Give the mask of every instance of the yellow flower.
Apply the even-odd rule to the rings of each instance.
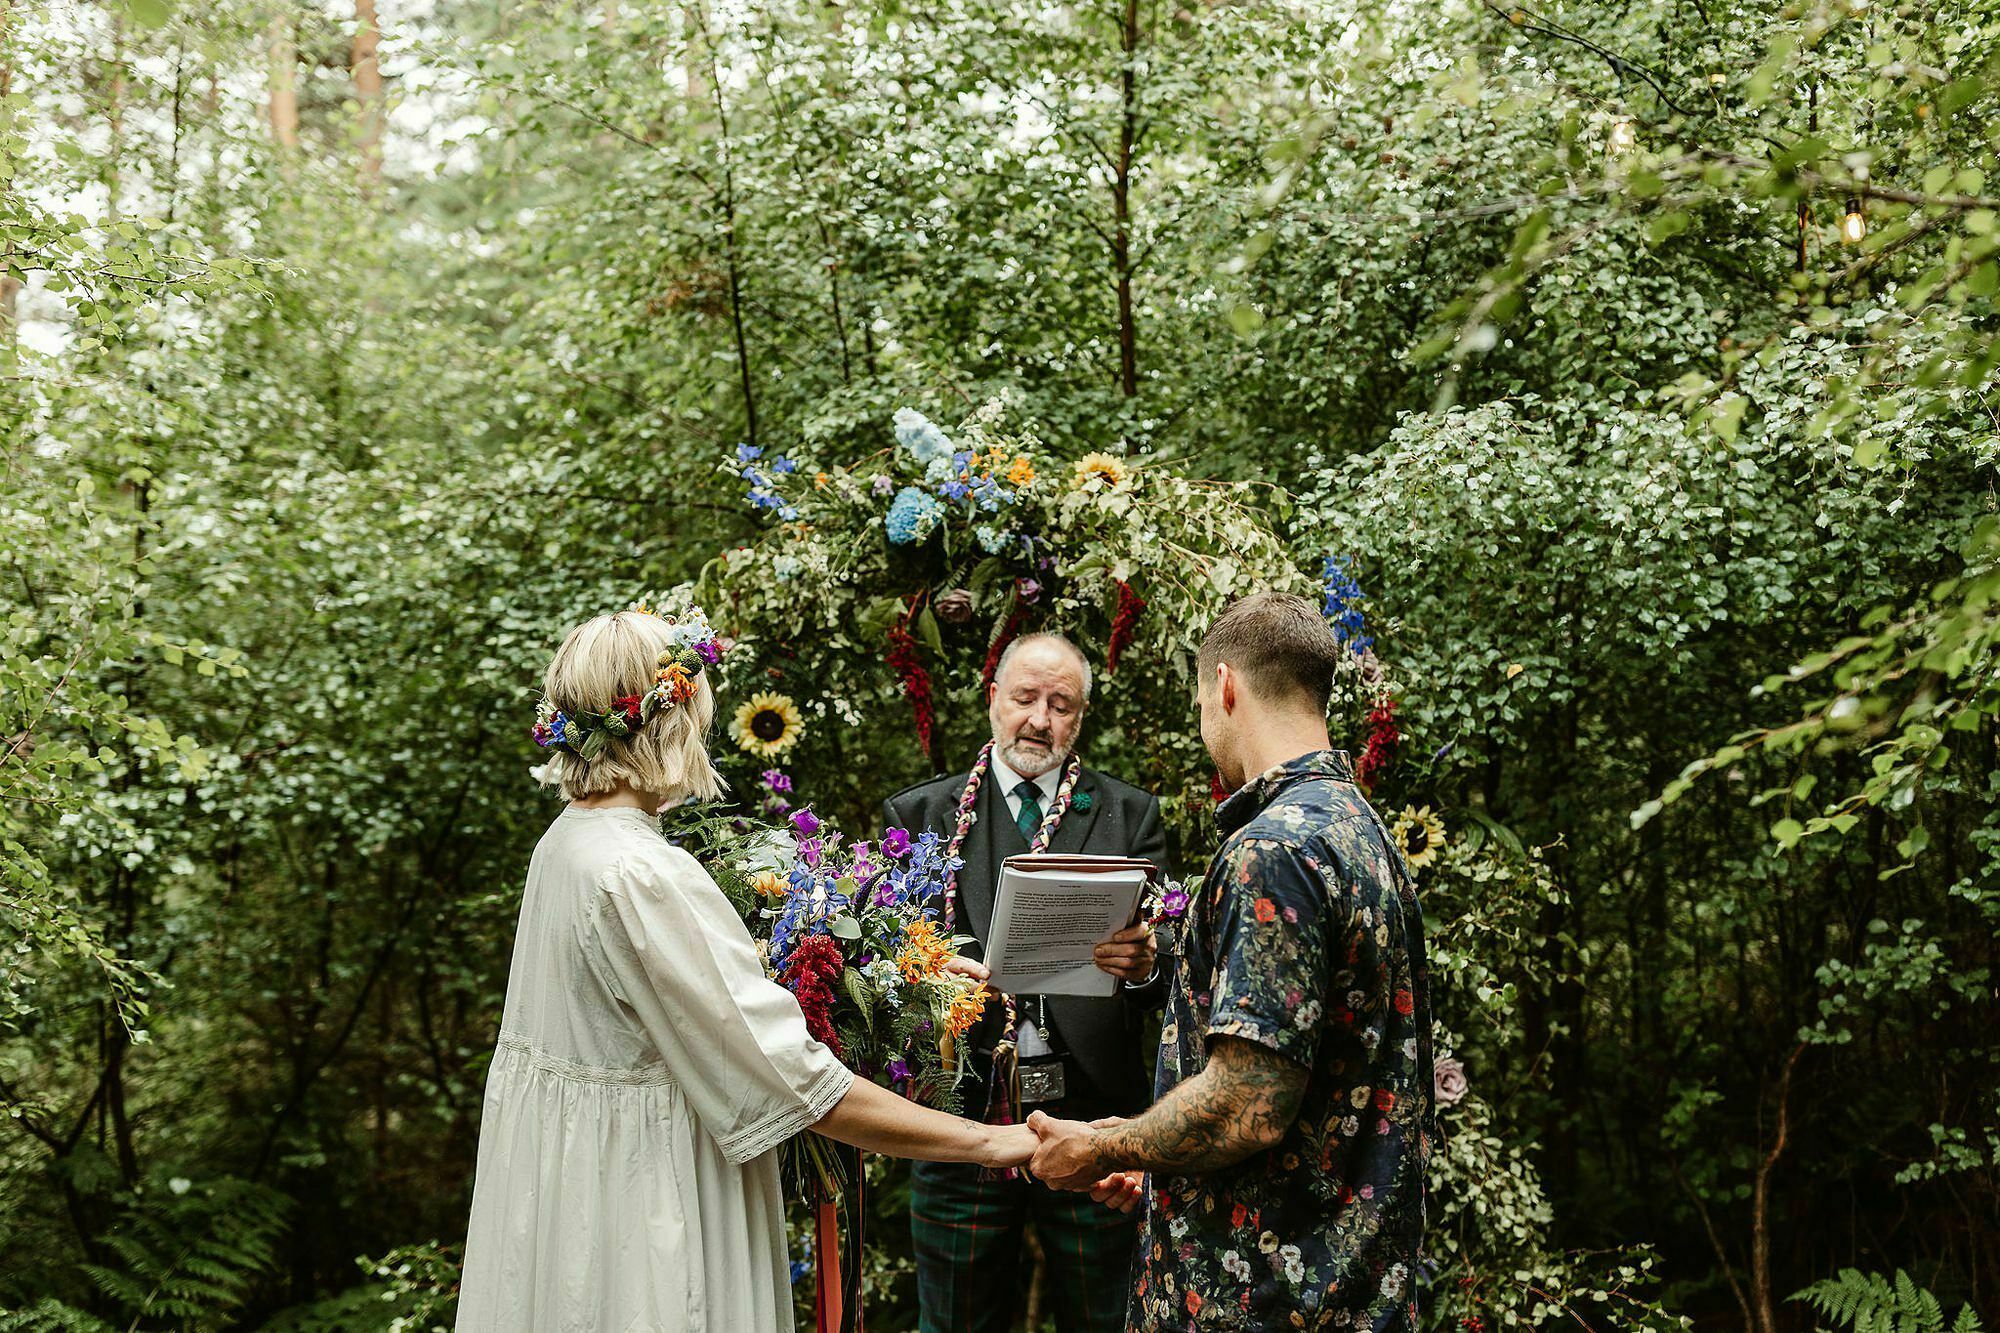
[[[752,888],[760,895],[773,898],[782,898],[787,896],[787,884],[785,878],[773,870],[767,869],[757,873],[752,880]]]
[[[1075,460],[1073,489],[1086,489],[1094,482],[1102,481],[1104,489],[1113,489],[1125,483],[1130,474],[1123,461],[1109,454],[1094,452]]]
[[[1391,835],[1412,871],[1424,868],[1435,860],[1444,842],[1446,830],[1443,820],[1428,807],[1406,807],[1397,814],[1391,826]]]
[[[732,738],[745,751],[763,758],[777,758],[796,744],[803,732],[803,720],[794,703],[787,695],[761,693],[753,696],[739,707],[730,728]]]
[[[1006,476],[1008,483],[1015,488],[1025,488],[1034,482],[1036,475],[1032,462],[1027,456],[1019,456],[1014,459],[1008,469]]]
[[[944,963],[951,955],[950,942],[939,935],[934,924],[928,920],[918,919],[905,927],[903,948],[898,952],[896,961],[906,981],[912,985],[938,977]]]

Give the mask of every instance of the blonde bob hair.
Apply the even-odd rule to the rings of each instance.
[[[707,672],[698,677],[695,697],[680,705],[664,708],[633,735],[611,738],[595,759],[585,760],[562,749],[551,750],[539,776],[544,785],[557,786],[570,801],[611,792],[621,784],[671,800],[720,798],[723,786],[705,747],[717,707]],[[604,713],[620,698],[644,694],[654,686],[660,653],[676,643],[666,622],[646,612],[628,611],[594,617],[567,634],[544,675],[543,694],[556,707],[568,713]]]

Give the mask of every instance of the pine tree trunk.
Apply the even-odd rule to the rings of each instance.
[[[373,192],[381,178],[384,107],[379,61],[380,32],[375,0],[356,0],[356,25],[351,54],[351,76],[360,114],[358,137],[360,183],[364,192]]]
[[[282,13],[272,18],[267,31],[268,75],[268,119],[273,139],[283,150],[295,150],[298,146],[298,110],[296,89],[297,51],[288,18]]]

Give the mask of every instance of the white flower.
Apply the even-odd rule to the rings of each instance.
[[[919,462],[928,464],[940,459],[949,461],[952,451],[952,442],[939,428],[920,413],[905,406],[894,413],[893,420],[897,442]]]
[[[1286,1279],[1295,1284],[1304,1281],[1304,1272],[1301,1249],[1295,1245],[1283,1245],[1279,1251]]]
[[[1251,1270],[1246,1260],[1236,1251],[1232,1249],[1224,1253],[1221,1259],[1222,1267],[1233,1277],[1242,1282],[1249,1282],[1251,1278]]]

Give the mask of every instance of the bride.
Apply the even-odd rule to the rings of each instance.
[[[1026,1126],[987,1126],[918,1106],[848,1071],[809,1033],[793,995],[767,978],[750,935],[701,864],[658,834],[653,811],[678,799],[720,795],[704,743],[716,706],[704,669],[718,654],[700,611],[679,622],[638,610],[594,618],[567,635],[547,671],[536,737],[551,753],[545,775],[569,800],[536,847],[528,872],[499,1039],[486,1088],[457,1328],[475,1333],[566,1333],[570,1330],[786,1331],[793,1324],[776,1146],[806,1128],[869,1152],[1010,1167],[1026,1163],[1037,1141]]]

